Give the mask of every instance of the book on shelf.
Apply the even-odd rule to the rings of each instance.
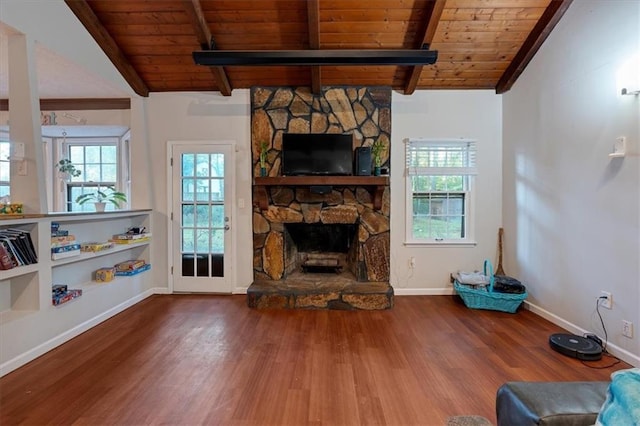
[[[10,229],[5,230],[15,235],[19,239],[20,243],[25,250],[28,258],[31,260],[31,263],[37,263],[37,253],[34,245],[32,240],[30,232],[19,229]]]
[[[12,242],[9,238],[0,237],[0,243],[6,250],[13,266],[14,267],[21,266],[25,265],[24,260],[18,253],[15,247]]]
[[[0,270],[8,270],[14,268],[16,265],[4,244],[0,244]]]
[[[8,256],[10,263],[14,265],[13,267],[27,265],[37,263],[37,256],[35,248],[32,241],[30,233],[26,231],[18,229],[2,229],[0,232],[0,243],[5,249],[2,254],[6,251],[6,255]],[[9,262],[5,262],[5,265],[9,265]]]

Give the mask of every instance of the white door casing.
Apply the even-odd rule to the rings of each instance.
[[[169,261],[172,268],[172,274],[170,278],[170,288],[174,292],[232,293],[233,282],[232,275],[232,262],[235,244],[233,224],[234,175],[235,143],[226,141],[199,141],[197,142],[169,142],[170,185],[171,191],[169,203]]]

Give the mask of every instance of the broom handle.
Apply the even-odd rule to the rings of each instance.
[[[499,228],[499,254],[498,265],[496,270],[496,274],[503,275],[504,275],[504,272],[502,266],[503,245],[503,228]]]

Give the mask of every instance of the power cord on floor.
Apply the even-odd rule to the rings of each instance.
[[[582,364],[590,368],[597,369],[606,369],[614,366],[620,363],[622,361],[613,355],[609,354],[606,349],[608,341],[608,337],[605,325],[603,319],[599,310],[600,303],[599,303],[601,299],[608,299],[604,296],[601,296],[596,299],[596,311],[600,320],[604,334],[604,341],[602,345],[602,355],[614,359],[615,361],[609,365],[605,366],[594,366],[590,365],[583,360],[581,360]],[[583,337],[587,337],[586,333]]]

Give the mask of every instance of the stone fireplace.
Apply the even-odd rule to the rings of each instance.
[[[296,257],[297,253],[322,252],[338,252],[338,250],[323,247],[327,242],[322,235],[332,230],[339,229],[337,225],[350,229],[353,236],[346,230],[342,231],[349,241],[343,241],[344,245],[349,245],[343,264],[352,274],[355,281],[363,282],[372,281],[389,281],[389,217],[384,212],[389,210],[388,197],[384,197],[381,211],[374,211],[371,195],[367,190],[360,188],[336,188],[329,194],[314,194],[307,187],[292,188],[276,186],[269,189],[270,205],[266,210],[254,213],[254,266],[256,279],[285,281],[291,273],[298,269],[299,263]],[[294,237],[303,237],[302,232],[306,235],[304,251],[299,249]]]
[[[389,284],[389,228],[390,198],[388,177],[352,176],[342,178],[322,177],[293,178],[280,176],[280,158],[283,133],[345,133],[353,135],[353,147],[368,146],[378,139],[385,144],[384,166],[388,166],[389,155],[391,90],[387,88],[327,88],[321,96],[312,95],[307,88],[253,88],[251,93],[252,105],[252,145],[254,165],[254,206],[253,210],[254,282],[248,290],[248,304],[252,307],[363,309],[386,309],[392,306],[393,291]],[[259,156],[266,143],[267,177],[260,176]]]

